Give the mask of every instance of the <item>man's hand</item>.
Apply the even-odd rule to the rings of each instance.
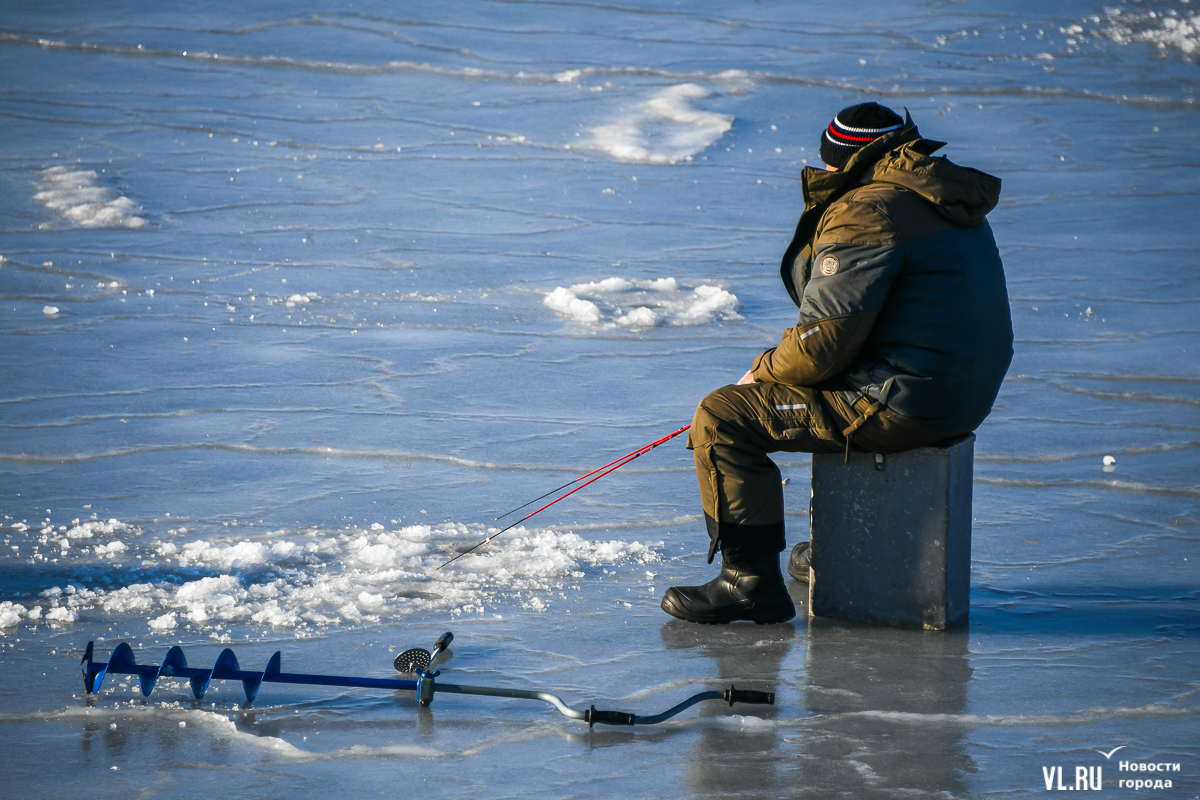
[[[747,371],[743,377],[738,381],[736,385],[743,385],[752,384],[756,382],[754,377],[752,371]]]

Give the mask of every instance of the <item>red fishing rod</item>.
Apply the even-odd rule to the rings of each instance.
[[[615,460],[593,470],[548,492],[494,518],[495,522],[540,500],[550,496],[609,467],[616,465],[621,466],[626,460],[630,460],[656,447],[684,431],[688,430],[689,425],[654,442],[650,443]]]
[[[655,441],[641,447],[603,466],[596,469],[496,518],[500,519],[576,483],[590,477],[590,479],[506,527],[486,538],[470,548],[461,552],[434,570],[437,571],[451,563],[490,542],[495,538],[590,484],[688,430],[691,425],[687,425]]]

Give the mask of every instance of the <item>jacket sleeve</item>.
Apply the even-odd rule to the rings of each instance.
[[[857,224],[830,228],[819,235],[810,269],[810,278],[803,291],[798,324],[786,330],[779,345],[759,355],[753,365],[752,372],[756,381],[813,387],[850,367],[860,352],[882,307],[902,263],[902,245],[896,244],[885,220],[879,220],[880,226],[864,225],[862,212],[848,216],[856,219]],[[864,239],[864,228],[873,228],[871,238],[886,241],[876,244],[845,243]]]

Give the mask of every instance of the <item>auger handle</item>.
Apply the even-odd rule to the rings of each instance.
[[[732,706],[737,702],[751,704],[759,704],[774,705],[776,695],[772,692],[766,692],[751,690],[737,690],[735,686],[731,684],[730,688],[724,692],[724,699]]]
[[[631,726],[635,724],[635,715],[625,712],[597,710],[593,704],[588,710],[584,712],[583,719],[591,727],[598,723],[612,725],[627,725]]]
[[[454,637],[452,632],[447,631],[440,636],[435,643],[434,648],[429,657],[429,662],[431,666],[433,662],[449,645]]]

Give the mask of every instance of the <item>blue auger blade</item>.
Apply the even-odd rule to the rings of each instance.
[[[182,648],[176,645],[169,650],[164,660],[161,670],[162,675],[189,679],[193,696],[198,700],[203,698],[212,676],[212,669],[189,668]]]
[[[107,669],[115,673],[134,674],[138,676],[143,696],[149,696],[159,675],[159,668],[153,666],[136,664],[132,649],[129,644],[123,642],[117,646],[110,658]]]
[[[233,651],[229,648],[222,650],[212,670],[188,667],[183,651],[178,645],[170,648],[160,668],[136,665],[131,647],[124,642],[118,645],[108,663],[102,665],[93,660],[94,646],[90,643],[81,664],[86,688],[90,693],[97,690],[106,674],[136,674],[142,679],[143,693],[148,694],[158,676],[185,678],[190,680],[193,695],[199,700],[204,696],[212,679],[241,680],[248,704],[254,701],[263,682],[344,687],[370,688],[409,691],[417,690],[417,682],[412,680],[306,674],[281,672],[281,653],[275,652],[263,672],[242,670]]]
[[[260,685],[262,681],[272,682],[281,673],[281,651],[276,651],[270,659],[260,679]],[[255,687],[255,695],[248,698],[248,702],[253,702],[259,687]]]
[[[93,661],[94,647],[94,642],[89,641],[83,658],[81,662],[81,668],[85,685],[85,693],[90,694],[97,692],[101,685],[107,669],[107,664],[100,666]]]
[[[232,650],[227,648],[220,653],[212,672],[212,678],[241,680],[248,703],[252,703],[259,690],[264,676],[264,672],[246,671],[240,669],[236,656]]]

